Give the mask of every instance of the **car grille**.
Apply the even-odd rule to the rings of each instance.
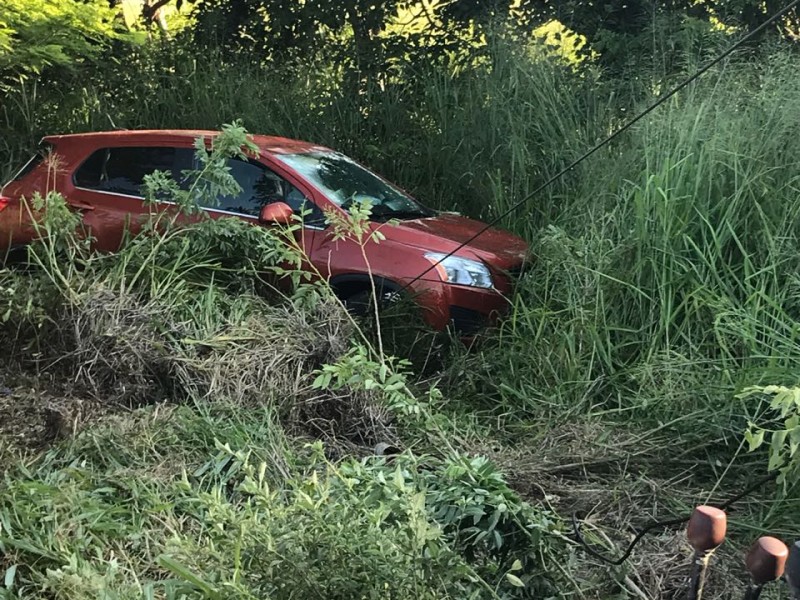
[[[485,327],[487,323],[487,317],[479,312],[461,307],[457,306],[450,306],[450,315],[453,328],[458,335],[471,335],[476,333]]]

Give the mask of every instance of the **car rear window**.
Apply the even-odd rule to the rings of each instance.
[[[21,180],[23,178],[37,167],[44,159],[51,149],[51,145],[44,142],[42,142],[39,146],[36,153],[32,156],[29,159],[15,174],[12,179],[8,182]]]
[[[145,175],[151,174],[156,171],[164,171],[180,183],[183,177],[181,171],[193,168],[194,151],[189,148],[159,147],[111,147],[97,150],[76,170],[73,181],[77,187],[138,197],[142,197],[142,187]]]

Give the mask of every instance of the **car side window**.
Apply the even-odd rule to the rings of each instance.
[[[231,173],[241,188],[241,192],[234,196],[222,196],[218,198],[218,205],[208,208],[215,208],[235,213],[258,217],[262,208],[268,204],[276,202],[286,202],[298,215],[303,211],[310,210],[312,214],[306,217],[307,221],[314,220],[309,217],[317,214],[321,217],[322,213],[299,189],[263,165],[254,161],[248,161],[237,159],[229,159],[228,164]]]
[[[82,188],[139,197],[143,196],[141,188],[144,182],[144,176],[157,171],[165,172],[181,184],[183,180],[182,170],[192,169],[194,150],[187,148],[161,147],[110,147],[97,150],[76,170],[74,177],[75,185]]]

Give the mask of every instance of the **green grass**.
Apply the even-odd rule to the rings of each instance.
[[[537,380],[553,382],[539,391],[552,396],[552,385],[568,385],[563,405],[622,410],[639,419],[671,419],[691,408],[715,417],[704,425],[725,427],[742,411],[731,398],[739,385],[766,381],[793,382],[797,371],[797,309],[795,282],[798,263],[796,191],[800,178],[796,156],[796,124],[785,107],[800,99],[800,89],[788,75],[791,59],[777,55],[756,75],[746,63],[698,86],[662,110],[626,138],[624,152],[603,155],[593,160],[606,166],[606,177],[577,188],[556,217],[534,235],[534,248],[539,259],[518,300],[517,311],[501,333],[504,343],[494,365],[508,364],[520,371],[500,371],[497,381],[507,388],[510,381],[537,387]],[[761,90],[751,95],[741,94],[748,85]],[[518,346],[506,353],[508,341]],[[695,422],[687,427],[700,434]]]
[[[573,506],[588,506],[620,533],[641,523],[652,513],[671,516],[709,498],[730,496],[766,471],[764,454],[748,455],[740,446],[748,420],[762,418],[765,408],[758,400],[736,400],[736,392],[752,384],[796,384],[800,360],[799,125],[800,89],[794,52],[777,48],[737,57],[713,71],[504,220],[503,225],[530,240],[537,262],[521,284],[512,313],[490,340],[471,353],[438,347],[436,367],[410,386],[423,399],[432,373],[445,400],[431,402],[422,421],[403,421],[390,431],[420,454],[445,447],[496,455],[512,482],[517,474],[537,509],[550,497],[565,518]],[[215,55],[195,55],[179,46],[131,51],[124,69],[97,67],[98,83],[75,85],[47,81],[12,92],[3,104],[0,169],[8,173],[41,134],[121,127],[215,127],[240,117],[250,131],[308,139],[350,153],[435,207],[487,220],[500,214],[655,97],[665,83],[647,73],[614,80],[588,66],[577,72],[496,42],[491,51],[492,67],[456,74],[417,66],[383,86],[352,90],[330,64],[292,76],[271,68],[233,64]],[[292,490],[314,463],[298,441],[320,436],[321,429],[299,428],[295,400],[309,389],[277,378],[287,396],[245,412],[225,404],[243,388],[233,385],[175,412],[175,423],[155,421],[122,443],[109,433],[122,422],[63,445],[28,465],[12,496],[3,495],[5,509],[47,510],[25,495],[44,484],[48,499],[70,463],[92,456],[85,485],[70,502],[113,513],[126,499],[96,499],[97,490],[126,480],[157,506],[168,506],[169,520],[137,523],[152,506],[127,505],[126,516],[163,552],[173,528],[192,573],[214,573],[213,586],[233,584],[237,567],[218,551],[194,546],[195,523],[209,508],[187,510],[189,529],[180,529],[175,465],[195,470],[219,452],[215,438],[267,459],[269,480],[277,488]],[[208,288],[185,303],[183,293],[199,285],[179,277],[149,289],[163,304],[179,304],[197,337],[221,330],[255,309],[280,318],[243,352],[234,340],[224,357],[229,370],[213,371],[196,362],[180,374],[232,378],[243,356],[261,366],[260,352],[298,324],[272,309]],[[733,533],[737,549],[765,530],[789,536],[797,510],[796,487],[782,498],[770,486],[742,508]],[[85,579],[110,577],[124,594],[145,594],[146,583],[174,578],[176,570],[162,564],[147,571],[156,554],[133,553],[135,562],[109,574],[94,567]],[[621,577],[576,554],[564,586],[603,598]],[[345,508],[329,519],[375,519],[374,508],[341,494]],[[253,514],[229,497],[219,500],[225,524],[248,523]],[[86,552],[100,553],[106,566],[119,531],[97,532]],[[63,585],[74,573],[23,572],[30,586]],[[69,564],[78,542],[71,537],[48,567]],[[582,456],[593,460],[580,474],[552,475],[557,466],[579,463]],[[363,428],[377,405],[366,402],[347,422]],[[408,514],[388,535],[401,537],[422,522]],[[365,439],[334,445],[341,454],[365,452]],[[289,515],[298,501],[290,494],[269,509]],[[353,532],[346,542],[376,550],[375,541]],[[370,569],[408,569],[398,556]],[[308,374],[308,365],[295,357],[283,364]],[[460,563],[464,556],[453,542],[446,558]],[[251,582],[248,593],[283,594]],[[257,369],[249,369],[247,386],[262,385]],[[312,335],[294,351],[307,354],[317,339]],[[449,594],[463,583],[459,572],[445,585]],[[343,405],[333,403],[325,417],[334,422]],[[203,495],[225,483],[211,477]],[[336,460],[327,476],[339,486]],[[503,573],[480,573],[487,580],[502,580]],[[289,535],[267,527],[257,535]],[[424,343],[417,341],[414,352],[426,358]],[[325,358],[335,363],[348,345]],[[53,533],[43,524],[38,544]],[[322,525],[310,516],[309,532]]]
[[[28,433],[44,428],[69,440],[31,458],[9,464],[0,501],[0,557],[4,578],[3,597],[30,598],[41,592],[57,597],[352,598],[422,598],[509,597],[550,592],[569,579],[555,567],[555,557],[565,550],[562,522],[551,512],[525,503],[489,460],[465,455],[443,438],[433,422],[440,393],[415,396],[403,364],[374,350],[327,288],[297,280],[292,293],[279,293],[268,285],[275,270],[297,262],[299,256],[280,239],[293,234],[253,227],[238,220],[205,220],[177,228],[172,214],[153,212],[142,233],[113,255],[92,254],[62,196],[52,193],[30,203],[44,212],[39,239],[28,248],[28,268],[0,270],[0,285],[5,311],[0,337],[9,349],[5,372],[62,397]],[[172,190],[171,200],[188,211],[197,208],[187,200],[230,189],[231,179],[219,158],[237,152],[245,132],[234,125],[217,138],[203,168],[192,175],[191,191]],[[400,439],[400,431],[425,443],[397,458],[365,457],[377,443]],[[23,402],[36,414],[42,397],[7,389],[0,413],[3,421],[25,412],[14,405]],[[145,183],[154,195],[164,191],[155,175]],[[27,443],[53,442],[44,435]]]

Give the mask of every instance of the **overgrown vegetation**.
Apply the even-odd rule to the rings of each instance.
[[[770,38],[741,51],[501,223],[529,240],[538,261],[522,280],[510,316],[471,351],[426,336],[416,339],[412,364],[390,322],[375,330],[353,321],[323,285],[310,284],[292,267],[300,257],[277,233],[226,219],[176,227],[154,200],[168,194],[190,213],[198,194],[214,198],[232,184],[217,158],[248,150],[243,128],[228,126],[187,193],[159,175],[147,183],[154,209],[144,231],[116,255],[93,255],[58,193],[30,200],[48,235],[31,249],[29,270],[3,270],[0,286],[6,390],[0,390],[0,416],[36,420],[36,437],[22,441],[0,422],[0,456],[10,460],[0,498],[0,597],[482,598],[551,597],[670,597],[681,586],[689,556],[679,534],[667,531],[645,541],[625,566],[611,570],[567,541],[569,517],[577,511],[591,542],[611,552],[649,518],[682,515],[695,504],[732,495],[773,469],[783,477],[741,503],[731,517],[728,563],[711,576],[719,597],[739,596],[736,552],[761,532],[796,538],[798,471],[797,375],[800,358],[798,186],[800,148],[798,59],[792,43]],[[503,212],[737,34],[763,18],[763,7],[722,3],[612,6],[602,27],[586,3],[571,3],[571,56],[555,51],[532,32],[558,14],[510,11],[499,24],[472,4],[420,29],[398,27],[395,2],[374,9],[354,1],[351,12],[262,2],[274,19],[255,24],[249,12],[225,13],[226,1],[197,4],[197,25],[147,44],[112,24],[101,46],[72,32],[63,55],[73,68],[55,72],[59,60],[15,54],[0,66],[3,104],[0,164],[8,175],[45,133],[126,127],[213,128],[240,118],[249,130],[311,140],[350,153],[433,207],[488,220]],[[372,456],[379,442],[404,450],[398,456]],[[359,235],[357,219],[340,225],[343,235]]]
[[[143,594],[179,598],[190,592],[205,597],[384,597],[465,597],[550,589],[554,586],[553,550],[561,545],[558,518],[525,504],[490,463],[451,451],[425,460],[408,453],[391,462],[345,458],[396,436],[396,426],[413,427],[431,408],[412,395],[406,375],[366,339],[355,345],[352,319],[326,288],[304,282],[290,228],[276,232],[229,219],[182,223],[180,216],[197,213],[197,204],[239,191],[223,160],[250,150],[243,128],[226,125],[208,154],[202,139],[197,144],[199,170],[189,175],[185,191],[159,173],[149,176],[144,187],[152,210],[140,233],[113,255],[95,255],[77,217],[56,191],[31,200],[39,240],[29,247],[28,270],[4,270],[1,281],[6,307],[2,337],[19,369],[64,383],[64,395],[87,400],[63,404],[53,427],[62,435],[95,411],[111,413],[152,404],[188,403],[200,411],[210,401],[229,418],[239,418],[247,436],[256,413],[263,441],[236,447],[212,428],[202,431],[204,450],[189,442],[182,459],[167,468],[172,476],[138,476],[164,467],[153,438],[181,436],[181,430],[210,425],[192,411],[174,411],[178,424],[158,422],[142,430],[144,448],[113,459],[101,451],[90,466],[88,448],[105,446],[116,427],[82,436],[75,446],[50,452],[34,473],[23,466],[5,473],[8,488],[0,503],[0,544],[7,573],[5,591],[25,597],[39,589],[58,597],[139,597]],[[316,439],[327,442],[293,457],[291,439]],[[169,199],[179,210],[158,211],[158,199]],[[117,545],[132,535],[143,541],[123,550]],[[127,492],[135,505],[114,508]],[[43,512],[55,517],[42,527],[36,524]],[[280,291],[286,279],[295,291],[287,296]],[[102,480],[115,481],[107,490],[97,489]],[[204,467],[213,448],[213,468]],[[131,469],[125,484],[117,474]],[[33,503],[28,491],[39,488]]]

